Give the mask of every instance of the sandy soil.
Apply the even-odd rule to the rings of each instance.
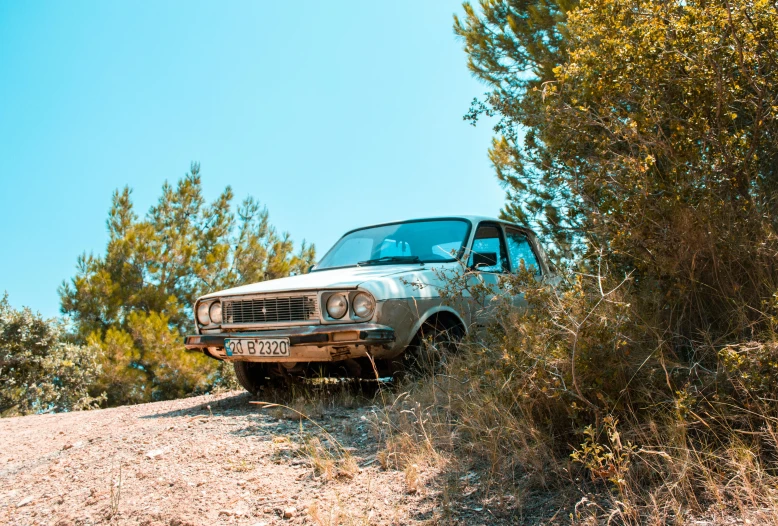
[[[416,491],[409,491],[405,472],[381,469],[370,418],[373,408],[368,405],[345,407],[333,403],[314,419],[330,436],[311,422],[292,419],[292,413],[251,404],[249,394],[234,393],[84,412],[0,419],[0,523],[26,525],[64,525],[119,524],[186,526],[221,524],[239,525],[304,524],[417,524],[441,518],[435,504],[441,500],[431,481],[437,474],[421,470]],[[305,452],[305,445],[317,436],[325,445],[337,440],[356,462],[324,471],[315,468],[315,458]],[[471,524],[492,524],[487,510],[462,504],[455,522]]]

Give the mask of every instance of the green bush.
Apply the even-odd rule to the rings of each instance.
[[[62,324],[55,320],[48,320],[26,308],[17,311],[10,306],[6,293],[0,301],[0,376],[3,385],[0,391],[0,415],[9,416],[51,411],[66,411],[92,408],[103,399],[100,395],[94,396],[89,395],[89,388],[100,373],[98,350],[95,346],[79,346],[66,341],[66,333]]]
[[[760,304],[778,288],[778,109],[773,90],[778,81],[778,8],[773,2],[736,0],[730,2],[629,0],[499,0],[482,3],[480,13],[469,6],[454,28],[464,40],[471,70],[492,88],[485,101],[475,106],[472,118],[483,112],[500,117],[490,157],[509,194],[503,215],[537,227],[558,259],[574,261],[576,265],[602,262],[614,276],[632,273],[637,300],[656,319],[679,352],[687,353],[706,336],[731,343],[748,336],[763,320]]]

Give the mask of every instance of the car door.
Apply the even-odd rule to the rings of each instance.
[[[541,279],[543,275],[541,264],[529,235],[516,227],[505,226],[504,228],[510,271],[513,274],[517,274],[520,270],[523,264],[525,268],[534,274],[537,279]],[[527,304],[523,294],[517,293],[513,295],[513,302],[516,307],[525,307]]]
[[[493,298],[500,293],[500,277],[511,270],[502,228],[500,224],[492,222],[483,222],[478,225],[469,253],[468,262],[468,268],[471,273],[469,284],[474,292],[473,296],[477,303],[475,319],[478,324],[484,324],[492,315],[490,306]]]

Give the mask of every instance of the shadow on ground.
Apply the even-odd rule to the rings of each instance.
[[[319,382],[293,383],[286,385],[264,388],[257,396],[247,392],[237,393],[222,398],[216,393],[212,401],[202,402],[202,397],[193,398],[192,406],[170,411],[141,416],[142,419],[148,419],[174,417],[188,417],[203,413],[213,413],[229,410],[236,414],[256,413],[260,406],[250,402],[261,402],[283,406],[299,411],[305,416],[317,416],[327,410],[350,409],[374,404],[381,390],[392,390],[391,383],[376,381],[349,381],[335,380],[328,382]],[[310,415],[304,411],[313,410]]]
[[[172,417],[191,417],[205,412],[207,414],[216,410],[239,409],[243,409],[247,413],[255,411],[255,409],[249,402],[257,399],[248,393],[240,393],[234,395],[222,398],[215,398],[214,400],[203,403],[201,397],[192,400],[192,406],[176,410],[140,416],[141,419],[152,419]]]

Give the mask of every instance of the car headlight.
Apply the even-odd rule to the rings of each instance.
[[[334,294],[327,299],[326,308],[330,317],[334,319],[342,319],[348,310],[348,301],[344,294]]]
[[[196,314],[197,320],[200,324],[205,325],[209,325],[211,322],[209,315],[209,303],[200,303],[197,307]]]
[[[372,297],[365,293],[360,292],[353,297],[352,304],[352,308],[355,315],[360,318],[369,318],[373,313],[375,307],[375,303]]]
[[[216,301],[211,304],[209,311],[209,316],[212,323],[217,324],[222,323],[222,307],[220,301]]]

